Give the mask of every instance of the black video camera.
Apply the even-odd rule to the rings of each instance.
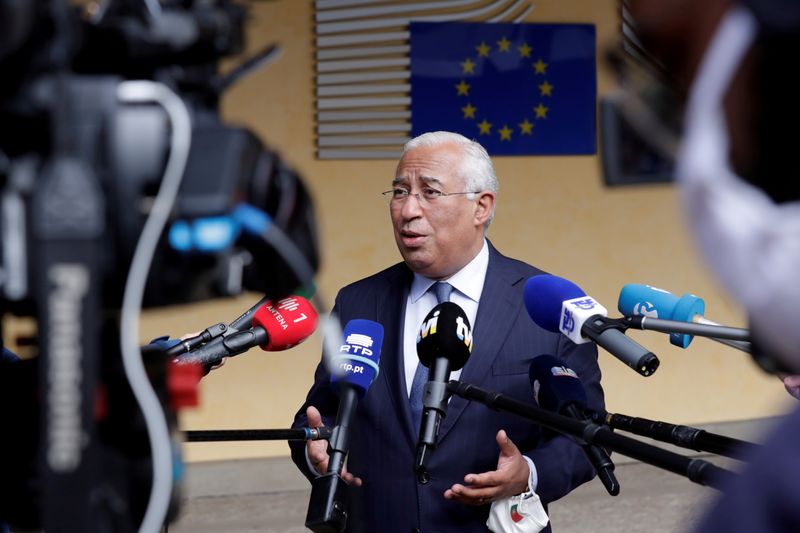
[[[276,299],[311,281],[319,260],[314,214],[310,197],[301,179],[250,131],[225,124],[219,117],[218,104],[221,92],[275,53],[271,47],[222,76],[218,71],[219,60],[242,51],[246,8],[232,0],[0,0],[0,269],[0,312],[37,318],[38,358],[0,366],[0,432],[13,437],[0,439],[0,522],[50,531],[134,531],[156,515],[160,525],[174,516],[177,479],[170,470],[171,493],[156,497],[155,433],[135,389],[119,338],[127,326],[118,322],[134,272],[143,273],[141,306],[160,306],[255,291]],[[144,371],[170,432],[176,426],[168,392],[169,369],[162,350],[143,350]],[[150,513],[168,498],[172,512]],[[150,238],[150,254],[140,254],[140,246]],[[143,269],[136,267],[138,257],[145,257]]]
[[[224,77],[217,72],[218,60],[242,51],[245,9],[231,0],[193,1],[118,0],[75,7],[63,0],[1,1],[0,16],[8,31],[0,31],[0,71],[4,72],[0,95],[0,229],[0,303],[15,314],[35,315],[36,281],[47,278],[42,260],[53,242],[92,242],[90,272],[102,281],[102,303],[105,308],[119,308],[121,293],[138,238],[161,183],[171,148],[171,126],[164,109],[152,102],[125,102],[121,87],[131,80],[156,80],[180,96],[191,116],[191,141],[180,189],[151,267],[143,305],[158,306],[239,294],[244,288],[276,297],[288,295],[301,281],[282,257],[256,237],[236,228],[223,241],[187,243],[181,234],[210,232],[242,202],[260,209],[272,218],[271,222],[296,246],[312,270],[318,267],[318,248],[311,200],[300,178],[248,130],[223,124],[217,111],[220,93],[275,51],[271,47]]]

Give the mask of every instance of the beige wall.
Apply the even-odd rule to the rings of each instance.
[[[489,236],[502,252],[573,280],[614,312],[620,288],[627,283],[650,283],[678,293],[693,292],[705,298],[708,317],[724,324],[746,325],[738,309],[721,291],[699,261],[682,221],[672,186],[604,189],[597,157],[503,157],[495,160],[501,183],[497,216]],[[226,117],[250,125],[300,171],[314,191],[325,257],[318,284],[330,302],[338,288],[400,260],[393,242],[386,206],[379,197],[393,175],[394,161],[315,161],[313,139],[313,14],[310,2],[285,0],[255,4],[251,49],[276,40],[284,47],[282,58],[232,90],[225,104]],[[643,378],[601,350],[600,361],[608,406],[611,411],[688,424],[766,416],[785,410],[791,402],[779,381],[760,372],[747,355],[704,339],[696,339],[687,351],[670,345],[665,334],[636,332],[630,335],[659,355],[663,365],[651,378]],[[316,336],[297,349],[278,355],[256,351],[229,361],[225,368],[204,380],[203,407],[183,417],[187,428],[286,427],[305,395],[319,356],[320,339]],[[614,0],[537,0],[529,22],[595,22],[600,50],[613,39],[617,28]],[[286,454],[284,444],[187,444],[189,459]],[[197,320],[170,331],[188,330],[237,315],[255,297],[232,304],[200,305]],[[612,88],[606,72],[599,72],[600,92]],[[148,324],[161,323],[154,317],[149,317]]]
[[[689,239],[679,212],[675,190],[668,185],[609,190],[603,187],[597,157],[507,157],[495,159],[500,185],[498,211],[489,236],[502,252],[574,281],[614,313],[620,288],[627,283],[650,283],[678,293],[693,292],[705,298],[709,318],[728,325],[746,325],[741,314],[705,270]],[[302,173],[315,196],[324,260],[317,283],[330,303],[339,287],[399,261],[384,204],[378,194],[388,186],[394,170],[394,161],[353,162],[317,161],[314,156],[313,14],[310,1],[252,2],[251,52],[275,40],[283,46],[283,57],[232,89],[223,107],[227,119],[249,126]],[[760,372],[744,353],[699,338],[685,351],[669,345],[665,334],[636,332],[630,335],[659,355],[662,365],[654,376],[644,379],[602,350],[600,360],[609,411],[689,424],[767,416],[786,410],[791,402],[779,381]],[[320,338],[317,334],[300,347],[277,355],[256,350],[233,359],[202,382],[202,406],[182,415],[184,429],[202,429],[287,427],[308,389],[320,352]],[[147,312],[142,326],[143,341],[165,332],[176,335],[232,319],[258,299],[256,294],[234,300]],[[536,0],[530,22],[595,22],[600,50],[614,37],[617,25],[614,0]],[[188,460],[287,455],[285,443],[186,444]],[[598,75],[601,93],[612,87],[604,70]]]

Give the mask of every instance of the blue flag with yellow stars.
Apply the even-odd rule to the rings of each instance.
[[[595,26],[582,24],[450,23],[411,22],[411,117],[413,135],[436,130],[455,131],[481,143],[491,155],[583,155],[596,153],[596,95]]]

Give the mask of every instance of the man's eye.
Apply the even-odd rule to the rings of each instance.
[[[438,197],[442,195],[441,191],[438,190],[433,188],[427,187],[422,189],[422,193],[425,198],[430,199]]]
[[[394,199],[395,198],[399,198],[398,199],[407,197],[409,194],[407,190],[400,188],[396,188],[392,191]]]

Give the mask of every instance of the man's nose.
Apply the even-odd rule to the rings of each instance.
[[[418,216],[421,216],[422,212],[421,198],[419,193],[412,193],[404,200],[401,210],[402,216],[407,219],[414,218]]]

